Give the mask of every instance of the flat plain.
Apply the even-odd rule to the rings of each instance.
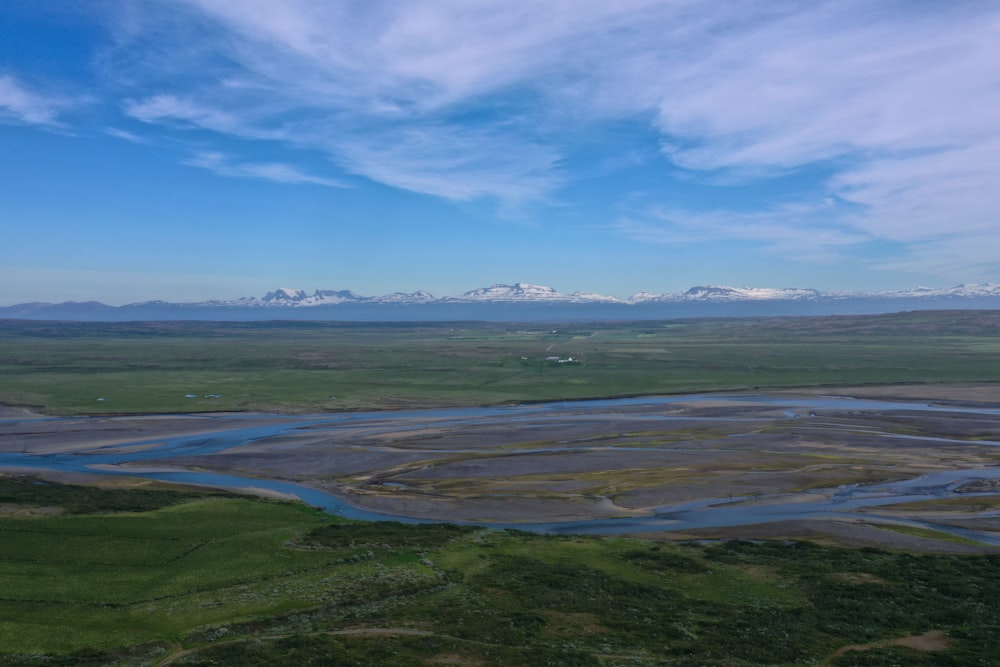
[[[1000,316],[997,311],[942,311],[873,316],[692,320],[658,322],[531,325],[475,323],[369,324],[315,322],[213,323],[204,322],[96,323],[0,322],[0,405],[29,407],[51,414],[183,413],[225,411],[300,413],[480,405],[623,396],[779,388],[942,383],[997,382],[1000,377]]]

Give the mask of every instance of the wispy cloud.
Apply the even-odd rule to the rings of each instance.
[[[996,261],[997,235],[988,235],[986,242],[982,236],[957,234],[948,236],[939,236],[931,240],[910,244],[906,257],[872,262],[872,268],[889,273],[900,273],[921,274],[948,282],[957,280],[973,282],[968,276],[976,276],[975,281],[994,282],[1000,281],[1000,268]]]
[[[110,136],[135,144],[149,144],[148,140],[138,134],[118,128],[112,127],[104,128],[104,133]]]
[[[669,70],[671,89],[659,102],[659,125],[665,133],[691,143],[672,157],[690,168],[709,169],[750,166],[793,166],[838,156],[944,147],[978,140],[997,131],[997,123],[989,109],[1000,100],[999,76],[992,64],[999,54],[1000,13],[965,3],[933,10],[900,4],[840,3],[811,3],[794,12],[720,35],[711,42],[711,51],[695,61]]]
[[[461,201],[492,195],[507,201],[523,201],[538,197],[540,193],[553,187],[559,178],[555,170],[558,157],[551,149],[525,141],[515,142],[518,150],[510,152],[511,137],[496,131],[435,125],[427,125],[348,136],[334,141],[331,146],[346,169],[393,186]]]
[[[845,197],[866,206],[866,213],[855,218],[854,224],[884,237],[909,242],[962,234],[973,236],[988,235],[995,248],[1000,248],[1000,193],[996,186],[1000,177],[1000,133],[973,144],[956,146],[914,154],[873,159],[845,170],[832,180],[831,186]]]
[[[170,94],[160,94],[140,100],[131,99],[125,101],[123,109],[126,115],[146,123],[161,123],[203,128],[223,133],[239,133],[247,120],[234,113],[228,112]]]
[[[762,211],[737,213],[728,210],[695,211],[676,208],[656,208],[623,217],[614,225],[619,231],[636,240],[678,247],[691,246],[702,244],[749,243],[754,244],[777,256],[800,262],[833,262],[843,260],[852,248],[872,240],[870,235],[854,230],[840,222],[841,215],[836,201],[827,200],[814,203],[788,203]]]
[[[348,187],[343,183],[337,180],[308,174],[296,167],[285,163],[270,163],[238,162],[219,152],[213,151],[203,151],[184,161],[186,165],[207,169],[221,176],[240,178],[251,178],[289,184],[308,184],[321,185],[329,187]]]
[[[199,128],[244,138],[277,140],[292,146],[320,149],[345,170],[397,187],[457,200],[492,196],[509,203],[543,199],[562,182],[558,142],[542,135],[541,126],[552,123],[534,107],[542,88],[530,83],[540,61],[534,59],[551,39],[550,28],[571,34],[574,24],[598,21],[592,12],[575,12],[567,6],[546,13],[542,26],[532,7],[471,6],[447,3],[408,7],[389,4],[335,4],[320,2],[244,3],[192,1],[188,34],[178,30],[157,50],[182,49],[193,32],[218,31],[222,53],[204,53],[211,81],[196,81],[182,90],[167,90],[125,102],[124,112],[140,121],[177,128]],[[530,82],[523,101],[488,98]],[[129,27],[133,35],[144,29],[133,20]],[[559,54],[551,52],[549,66],[556,67]],[[130,77],[135,75],[135,63],[128,63]]]
[[[119,42],[123,51],[144,47],[135,61],[110,57],[132,81],[142,80],[150,94],[123,103],[126,114],[141,121],[170,129],[197,128],[235,138],[275,141],[296,149],[315,148],[344,170],[393,186],[460,201],[486,196],[508,201],[546,200],[576,174],[566,157],[585,135],[601,132],[605,122],[650,122],[673,168],[685,171],[689,177],[753,183],[823,162],[834,176],[821,185],[827,195],[854,203],[862,210],[840,211],[835,222],[814,213],[794,217],[795,199],[754,214],[722,208],[706,213],[681,205],[652,223],[659,232],[628,231],[635,238],[701,238],[693,229],[782,248],[781,238],[822,239],[821,246],[844,250],[859,239],[882,239],[917,246],[961,231],[1000,247],[996,182],[1000,182],[1000,8],[989,2],[915,3],[896,0],[873,4],[862,0],[708,3],[692,0],[624,0],[613,5],[575,1],[470,3],[463,0],[330,2],[324,0],[187,0],[176,5],[142,5],[147,11],[127,15],[130,39]],[[170,12],[168,31],[150,6]],[[46,118],[44,105],[19,114]]]
[[[2,74],[0,78],[0,121],[6,120],[28,124],[53,127],[60,126],[59,114],[77,103],[67,98],[44,94],[30,88],[9,74]]]

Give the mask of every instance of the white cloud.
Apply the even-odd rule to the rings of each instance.
[[[209,27],[192,19],[191,31],[220,30],[221,54],[205,55],[211,77],[186,88],[126,101],[124,112],[143,122],[205,129],[243,138],[279,140],[292,146],[322,150],[344,169],[393,186],[458,200],[492,196],[509,203],[545,198],[561,181],[559,147],[539,130],[549,121],[533,109],[530,99],[509,112],[481,99],[532,80],[542,66],[557,76],[568,45],[551,37],[553,29],[572,42],[617,16],[615,10],[582,9],[574,4],[502,6],[444,2],[410,6],[385,3],[241,2],[193,0],[187,4],[209,20]],[[181,51],[190,36],[178,32],[174,49]],[[218,60],[235,64],[220,74]],[[131,34],[142,31],[132,15]],[[541,85],[529,97],[545,92]]]
[[[551,149],[506,131],[515,124],[508,121],[505,127],[488,128],[464,127],[442,123],[408,123],[402,126],[367,121],[364,128],[356,126],[362,119],[354,119],[344,127],[329,127],[326,119],[314,117],[270,126],[266,119],[255,119],[250,114],[240,115],[176,96],[163,94],[140,100],[127,100],[124,109],[126,114],[140,121],[203,129],[248,139],[275,140],[304,149],[320,149],[345,170],[391,186],[455,200],[492,196],[514,203],[539,198],[554,187],[559,178],[556,168],[559,156]],[[264,177],[265,171],[276,176],[287,175],[283,182],[333,182],[326,179],[307,180],[307,176],[290,174],[288,165],[233,165],[222,162],[220,153],[206,152],[187,163],[208,168],[223,176],[248,176],[252,166],[257,177]]]
[[[854,218],[854,225],[886,238],[908,242],[947,237],[962,234],[982,239],[994,248],[1000,248],[1000,190],[996,187],[1000,179],[1000,134],[971,145],[959,146],[917,154],[872,160],[845,171],[834,179],[832,184],[844,197],[867,206],[867,214]]]
[[[130,99],[125,101],[123,110],[129,116],[146,123],[170,123],[202,128],[224,133],[240,133],[245,120],[234,113],[221,110],[170,94],[160,94],[141,100]]]
[[[873,263],[872,268],[888,272],[902,272],[914,274],[920,274],[939,279],[944,283],[965,282],[1000,282],[1000,267],[997,262],[997,249],[1000,245],[1000,240],[995,233],[985,239],[979,236],[957,234],[952,236],[939,236],[932,240],[915,243],[910,246],[908,255],[904,258],[888,261],[884,260]]]
[[[0,121],[6,119],[31,125],[52,126],[59,126],[59,113],[75,104],[71,101],[65,98],[43,94],[30,89],[10,75],[0,75]]]
[[[130,143],[139,144],[145,144],[149,143],[147,139],[133,132],[113,127],[105,128],[104,133],[110,136],[121,139]]]
[[[561,158],[608,121],[651,119],[670,161],[696,175],[753,181],[823,161],[836,174],[826,185],[828,193],[863,206],[866,212],[817,221],[805,216],[785,228],[749,223],[744,212],[719,210],[700,217],[718,233],[777,245],[781,229],[808,239],[808,229],[841,249],[857,238],[919,244],[961,230],[995,246],[1000,129],[1000,6],[978,2],[932,3],[850,0],[705,3],[693,0],[631,0],[614,3],[438,0],[417,3],[238,0],[190,0],[169,6],[171,30],[152,18],[130,17],[131,44],[153,45],[126,68],[131,81],[144,75],[154,94],[126,102],[125,112],[141,121],[321,150],[344,169],[393,186],[457,200],[491,196],[510,202],[545,198],[573,176],[574,166]],[[692,219],[693,210],[670,215],[671,220]],[[760,216],[787,210],[787,201]]]
[[[347,169],[384,183],[412,191],[436,195],[454,200],[465,200],[492,195],[507,201],[517,202],[539,197],[540,193],[554,186],[559,176],[553,171],[559,156],[544,147],[514,140],[516,151],[511,153],[511,137],[486,130],[429,125],[381,132],[360,134],[337,141],[332,147]]]
[[[1000,76],[993,65],[1000,55],[1000,13],[943,11],[921,13],[914,7],[849,3],[813,3],[805,10],[754,26],[715,42],[712,52],[694,63],[673,68],[668,75],[673,86],[660,102],[659,123],[664,132],[691,140],[694,147],[674,153],[675,159],[692,168],[706,169],[747,166],[793,166],[827,158],[874,151],[904,151],[972,142],[997,131],[997,120],[990,111],[1000,100]]]
[[[836,202],[828,200],[814,203],[788,203],[763,211],[737,213],[729,210],[695,211],[673,208],[656,208],[622,218],[614,225],[619,231],[636,240],[678,247],[705,244],[717,245],[728,242],[753,243],[762,247],[769,253],[799,262],[831,262],[842,261],[852,248],[872,240],[870,235],[845,227],[839,220],[840,216]]]
[[[270,163],[236,162],[220,152],[210,151],[202,151],[184,162],[188,165],[207,169],[221,176],[239,178],[251,178],[289,184],[308,184],[321,185],[329,187],[347,187],[338,180],[321,177],[306,173],[294,166],[283,163]]]

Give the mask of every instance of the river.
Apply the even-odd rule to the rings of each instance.
[[[0,453],[0,468],[106,475],[122,475],[234,490],[265,490],[298,498],[307,503],[346,518],[368,520],[426,521],[420,517],[383,513],[351,505],[339,497],[295,482],[258,476],[248,477],[190,470],[179,471],[122,467],[171,458],[204,456],[259,441],[315,429],[335,430],[356,425],[392,430],[395,424],[408,429],[446,427],[453,429],[464,424],[540,420],[599,420],[628,408],[709,404],[770,406],[782,411],[789,420],[821,410],[846,410],[857,414],[913,411],[1000,416],[999,408],[958,406],[835,397],[803,397],[761,394],[703,395],[628,398],[491,407],[334,414],[309,416],[273,416],[268,423],[247,425],[247,421],[261,416],[219,415],[202,417],[211,432],[171,437],[144,437],[64,451],[9,451]],[[940,530],[1000,547],[1000,536],[992,532],[877,514],[880,506],[954,496],[956,488],[969,481],[1000,479],[1000,467],[979,466],[930,473],[913,478],[862,485],[852,484],[805,494],[788,493],[750,499],[714,498],[662,506],[641,516],[552,522],[487,523],[489,527],[564,534],[615,534],[740,526],[788,520],[843,518],[857,519],[862,509],[866,520],[885,521]],[[39,426],[40,422],[56,423],[62,428],[91,424],[94,418],[0,419],[5,427]],[[926,439],[939,443],[969,445],[970,441],[935,437]],[[1000,442],[984,440],[973,443],[982,447],[997,446]],[[705,420],[723,420],[727,417],[712,416]],[[883,436],[919,438],[887,433]],[[992,494],[965,493],[963,497]],[[657,415],[657,419],[670,419],[670,415]],[[733,417],[745,421],[755,417]],[[689,421],[697,418],[677,417]]]

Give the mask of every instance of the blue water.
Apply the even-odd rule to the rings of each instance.
[[[586,411],[580,418],[586,420],[611,416],[622,408],[724,401],[748,405],[762,404],[782,407],[786,418],[797,419],[801,411],[832,409],[856,411],[944,411],[954,413],[1000,415],[1000,409],[947,407],[924,404],[830,397],[810,398],[785,396],[712,394],[580,401],[496,407],[333,414],[304,417],[275,417],[275,423],[230,429],[192,436],[136,440],[72,453],[39,454],[23,453],[0,453],[0,466],[110,475],[122,475],[235,490],[264,489],[293,496],[336,515],[352,519],[421,522],[425,519],[360,509],[331,494],[292,482],[203,472],[143,472],[125,468],[115,470],[93,466],[115,466],[178,457],[196,457],[304,429],[319,429],[334,432],[338,426],[368,424],[392,430],[397,424],[406,429],[513,420],[561,420],[574,424],[578,419],[567,412]],[[1000,466],[932,473],[914,479],[869,485],[845,485],[821,500],[803,501],[801,497],[777,495],[743,504],[728,498],[711,499],[660,507],[647,516],[540,523],[493,523],[480,525],[550,533],[613,534],[747,525],[794,519],[845,517],[857,518],[856,510],[898,503],[933,499],[951,495],[955,486],[974,479],[1000,479]],[[1000,537],[994,534],[915,521],[900,521],[966,536],[985,543],[1000,545]],[[995,445],[1000,443],[920,437],[945,444]],[[242,416],[205,417],[208,421],[238,424]],[[629,415],[646,418],[692,420],[692,417],[661,415]],[[556,447],[547,449],[516,450],[521,453],[552,451],[567,452],[575,448]],[[148,446],[144,451],[120,452],[121,447]],[[754,417],[732,417],[736,420],[755,421]],[[37,421],[5,418],[4,422]],[[866,518],[881,518],[877,514],[865,513]]]

